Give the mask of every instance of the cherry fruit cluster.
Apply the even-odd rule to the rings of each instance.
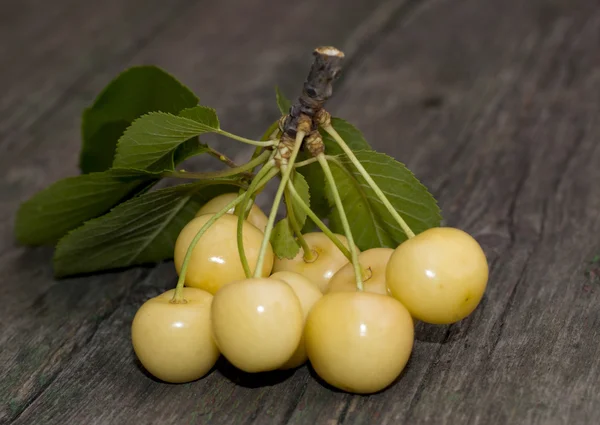
[[[165,71],[151,66],[134,67],[117,76],[83,113],[80,175],[65,178],[40,191],[20,206],[15,223],[17,240],[26,245],[57,244],[53,260],[56,277],[118,269],[173,259],[179,279],[175,288],[145,302],[134,316],[131,333],[134,351],[144,367],[160,380],[176,383],[193,381],[207,374],[221,355],[241,370],[251,373],[296,368],[308,361],[326,382],[348,392],[371,393],[384,389],[401,374],[413,350],[415,320],[436,324],[451,324],[468,316],[480,303],[488,282],[488,265],[482,248],[470,235],[453,227],[440,227],[441,215],[435,199],[405,166],[387,155],[374,151],[357,128],[323,109],[340,72],[343,53],[334,47],[319,47],[300,95],[293,104],[277,91],[277,101],[281,115],[258,141],[224,131],[215,110],[199,103],[199,97]],[[248,162],[240,165],[199,138],[210,133],[255,147]],[[192,172],[179,168],[181,163],[199,154],[215,158],[228,167],[214,171]],[[268,216],[256,204],[256,197],[274,177],[280,178]],[[157,186],[163,179],[187,180],[186,184]],[[285,217],[275,223],[282,201],[286,210]]]
[[[342,391],[365,394],[383,390],[396,380],[408,362],[414,343],[414,320],[437,324],[449,324],[461,320],[475,310],[483,295],[488,281],[488,264],[480,245],[467,233],[451,227],[432,228],[410,238],[395,248],[373,248],[357,254],[363,281],[363,290],[356,290],[354,266],[324,232],[304,233],[304,241],[311,251],[309,258],[302,249],[292,260],[275,256],[269,242],[258,277],[246,278],[236,244],[237,218],[229,204],[238,196],[234,193],[213,198],[182,230],[175,245],[174,262],[180,277],[186,255],[191,254],[179,298],[174,297],[176,290],[171,290],[144,303],[133,320],[132,337],[134,350],[144,367],[157,378],[170,383],[188,382],[201,378],[209,372],[221,354],[237,368],[252,373],[299,367],[308,361],[323,380]],[[255,273],[268,217],[254,204],[243,224],[243,245],[251,270]],[[211,218],[213,222],[191,248],[192,240]],[[335,233],[335,237],[348,249],[348,239]]]

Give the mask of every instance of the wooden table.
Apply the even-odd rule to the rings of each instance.
[[[106,0],[95,2],[28,0],[0,1],[0,344],[0,423],[5,424],[503,424],[597,424],[600,416],[600,265],[591,263],[600,250],[600,9],[594,0],[435,0],[272,1]],[[181,386],[155,382],[138,367],[130,345],[130,322],[139,304],[176,283],[172,263],[62,280],[53,279],[50,248],[25,248],[14,242],[13,221],[19,203],[57,179],[76,174],[80,139],[80,114],[112,77],[132,64],[158,64],[198,92],[202,103],[216,108],[228,130],[256,138],[277,116],[274,85],[296,96],[310,64],[313,47],[330,43],[344,50],[348,58],[343,78],[337,84],[328,110],[357,124],[374,147],[406,163],[439,199],[447,224],[468,230],[481,242],[492,265],[488,292],[478,310],[463,322],[448,327],[418,326],[416,347],[401,380],[387,391],[371,396],[355,396],[325,388],[305,366],[292,373],[248,376],[223,365],[203,380]],[[232,152],[226,139],[208,139],[235,157],[244,157],[248,152]]]

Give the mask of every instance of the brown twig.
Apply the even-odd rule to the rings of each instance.
[[[208,153],[212,156],[218,159],[223,162],[227,165],[232,168],[235,168],[239,166],[235,163],[235,162],[225,155],[216,150],[211,147],[209,147]]]
[[[342,66],[341,66],[344,55],[341,51],[334,47],[317,47],[313,53],[315,58],[307,78],[303,86],[303,90],[297,101],[291,107],[289,113],[281,122],[281,129],[285,136],[293,140],[298,130],[304,131],[308,134],[312,131],[317,131],[318,123],[315,119],[322,108],[333,92],[332,84],[339,76]]]

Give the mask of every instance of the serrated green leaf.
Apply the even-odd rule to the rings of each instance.
[[[286,258],[290,259],[295,257],[299,251],[299,246],[295,239],[294,234],[287,217],[286,217],[277,222],[272,231],[270,240],[275,254],[278,258]]]
[[[185,114],[194,118],[180,116],[159,112],[152,112],[137,119],[125,132],[119,140],[114,163],[114,168],[126,168],[147,169],[157,171],[167,169],[173,163],[174,153],[183,143],[204,133],[218,131],[218,120],[214,111],[209,108],[197,107],[186,111]],[[202,117],[206,121],[199,121]],[[212,126],[216,123],[217,127]]]
[[[159,176],[150,172],[134,170],[109,170],[104,172],[92,173],[63,179],[37,193],[30,199],[21,205],[16,218],[16,236],[19,242],[30,245],[41,245],[55,242],[62,237],[69,231],[79,226],[85,221],[102,215],[115,205],[157,181]]]
[[[306,179],[310,187],[311,197],[312,202],[311,207],[316,214],[320,217],[325,217],[330,213],[331,207],[327,199],[325,191],[325,177],[318,162],[298,169],[298,170]],[[348,145],[353,151],[364,150],[370,150],[371,148],[361,132],[351,124],[342,119],[333,117],[332,120],[332,125]],[[325,153],[328,155],[337,155],[343,152],[336,142],[326,132],[321,129],[320,131],[325,145]],[[303,230],[306,232],[312,230],[315,226],[312,220],[308,219]],[[300,159],[305,159],[309,158],[308,154],[303,154]]]
[[[195,106],[195,107],[182,110],[179,114],[179,116],[193,120],[197,122],[204,130],[204,132],[212,132],[220,130],[220,123],[215,110],[211,108],[203,106]]]
[[[212,197],[228,192],[234,191],[238,188],[232,184],[215,181],[175,186],[155,191],[139,196],[119,205],[106,215],[87,222],[82,226],[71,232],[58,243],[54,258],[55,274],[59,277],[152,263],[172,258],[176,239],[182,228],[190,221],[201,206]]]
[[[280,87],[276,87],[276,99],[278,107],[282,115],[284,115],[288,114],[290,109],[292,105],[292,102],[283,94],[279,88]]]
[[[208,152],[211,149],[205,144],[201,143],[197,137],[186,141],[180,145],[176,148],[173,154],[173,167],[187,159],[193,156]]]
[[[271,243],[275,254],[280,258],[294,258],[299,251],[299,246],[295,239],[293,231],[289,222],[289,218],[285,217],[275,225],[271,237]],[[294,173],[292,180],[297,191],[306,204],[310,206],[310,197],[308,184],[302,175],[298,173]],[[299,206],[297,202],[292,200],[292,210],[300,227],[302,227],[307,217],[303,209]],[[288,208],[288,215],[290,211]]]
[[[82,173],[100,172],[108,169],[111,167],[114,157],[117,141],[131,123],[126,121],[118,121],[106,122],[105,118],[96,114],[94,110],[88,109],[84,111],[82,119],[83,135],[83,142],[79,165]],[[86,130],[86,128],[97,128],[95,131],[91,130]]]
[[[340,118],[332,117],[331,123],[334,128],[350,148],[352,151],[365,150],[371,150],[371,147],[360,130],[348,122]],[[326,149],[326,155],[336,155],[344,153],[335,140],[327,133],[321,129],[320,130]]]
[[[377,247],[387,247],[394,248],[406,239],[406,235],[349,159],[340,155],[336,160],[330,162],[333,175],[356,243],[361,250]],[[373,151],[356,151],[355,155],[366,170],[384,193],[396,210],[404,219],[415,234],[440,225],[441,217],[439,207],[431,194],[405,166],[387,155]],[[332,231],[343,234],[337,210],[333,209],[330,215],[330,227]],[[330,194],[330,188],[325,192]]]
[[[186,87],[165,71],[154,66],[138,66],[126,70],[109,83],[99,95],[92,106],[84,111],[82,122],[82,135],[83,143],[80,158],[80,168],[83,173],[103,171],[109,169],[112,165],[118,140],[129,125],[136,119],[149,112],[156,111],[176,114],[186,108],[190,108],[198,104],[198,98]]]
[[[305,203],[309,206],[311,205],[311,198],[310,193],[309,186],[305,178],[299,173],[295,172],[292,177],[293,184],[296,190]],[[307,214],[295,200],[293,200],[293,210],[297,221],[300,227],[303,226],[307,218]]]

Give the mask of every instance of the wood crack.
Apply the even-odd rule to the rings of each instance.
[[[337,422],[338,424],[342,424],[346,418],[347,415],[350,407],[352,397],[356,397],[355,396],[349,395],[345,398],[344,404],[337,418]]]

